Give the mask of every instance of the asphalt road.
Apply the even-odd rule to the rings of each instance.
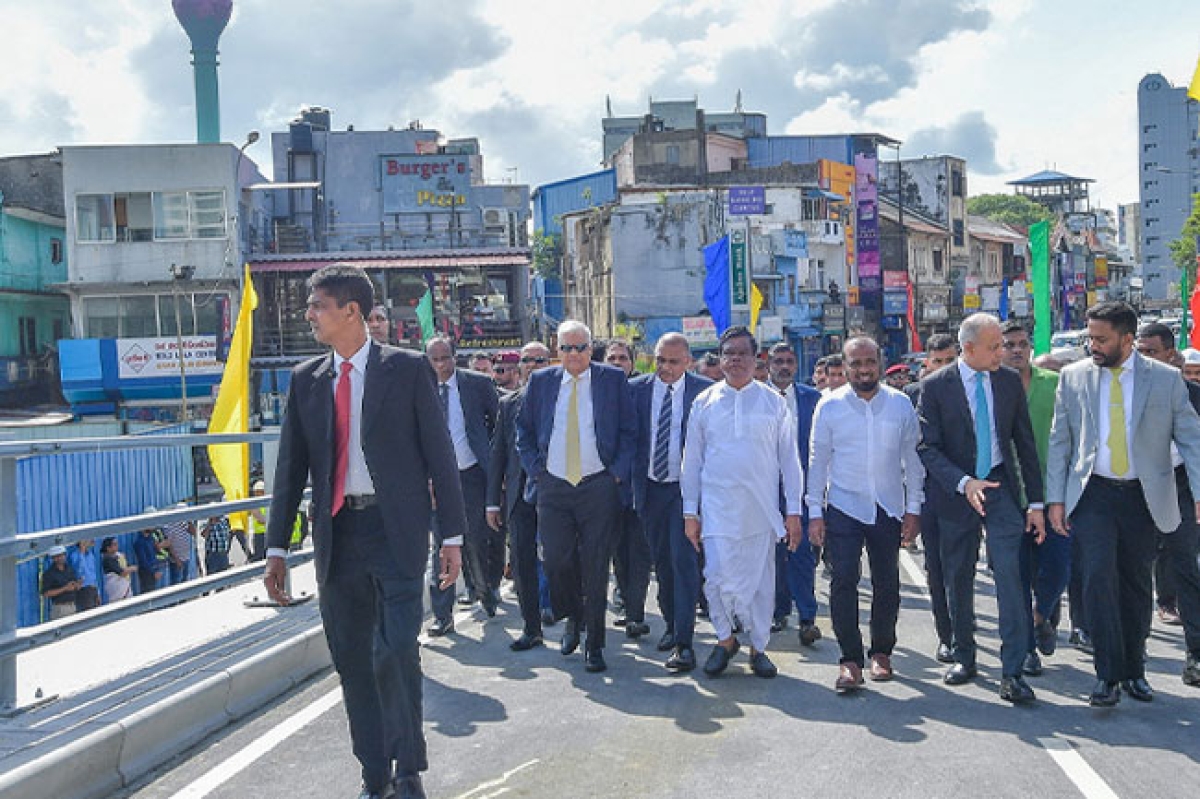
[[[513,654],[506,645],[520,632],[516,603],[508,599],[495,619],[485,620],[481,610],[460,614],[457,634],[423,645],[426,728],[432,765],[424,780],[430,797],[733,797],[867,796],[876,797],[1194,797],[1200,789],[1200,690],[1181,683],[1183,649],[1181,628],[1154,625],[1148,676],[1158,695],[1151,704],[1123,700],[1115,710],[1092,709],[1085,702],[1093,681],[1090,659],[1061,641],[1043,676],[1029,679],[1039,697],[1035,706],[1014,708],[998,698],[998,642],[992,585],[982,570],[977,581],[981,677],[968,687],[943,686],[926,595],[911,559],[902,573],[904,583],[894,683],[869,684],[856,695],[840,696],[833,691],[838,653],[826,615],[818,621],[826,636],[813,648],[800,648],[793,625],[773,637],[770,653],[780,669],[777,680],[761,680],[750,674],[744,649],[721,679],[666,673],[654,644],[663,629],[659,617],[651,618],[652,634],[637,644],[610,632],[606,674],[587,674],[580,653],[564,659],[556,647],[561,625],[547,630],[549,647]],[[335,678],[327,675],[182,756],[122,797],[153,799],[172,797],[325,799],[357,796],[358,776]],[[714,638],[703,620],[698,629],[697,654],[702,662]],[[822,600],[829,582],[817,578]],[[863,590],[864,632],[869,598]]]

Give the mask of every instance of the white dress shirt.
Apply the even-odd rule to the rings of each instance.
[[[1113,375],[1109,368],[1101,368],[1095,410],[1098,428],[1098,445],[1092,473],[1110,479],[1129,480],[1136,479],[1138,475],[1132,447],[1134,433],[1133,404],[1135,381],[1135,363],[1138,356],[1135,350],[1121,365],[1123,370],[1120,376],[1126,432],[1126,445],[1128,468],[1125,474],[1118,475],[1113,472],[1111,454],[1108,444],[1110,429],[1110,394]]]
[[[983,372],[985,393],[988,405],[991,446],[991,465],[993,469],[1002,464],[1004,459],[997,433],[995,421],[995,401],[992,386],[991,373]],[[967,365],[964,360],[958,359],[957,364],[973,421],[976,415],[976,385],[978,372]]]
[[[351,364],[350,379],[351,396],[350,407],[350,436],[348,450],[348,466],[344,489],[345,496],[373,495],[375,490],[364,456],[361,440],[361,424],[365,374],[371,343],[369,336],[363,346],[347,360],[334,352],[333,358],[334,373],[333,390],[336,404],[336,392],[342,369],[341,364],[348,360]]]
[[[793,419],[798,418],[798,413],[795,386],[791,382],[781,389],[773,383],[769,383],[770,387],[784,398],[786,407]]]
[[[666,482],[678,482],[680,478],[682,453],[681,439],[684,404],[685,378],[681,378],[672,383],[671,414],[671,425],[669,435],[669,444]],[[652,381],[651,412],[650,425],[651,437],[649,455],[648,477],[654,481],[654,458],[658,444],[658,421],[664,397],[669,386],[656,376]]]
[[[439,383],[439,397],[442,384],[448,387],[448,414],[447,419],[450,435],[454,448],[458,467],[460,471],[470,468],[478,463],[468,439],[465,420],[457,380],[457,373],[454,373],[446,383]]]
[[[924,498],[923,487],[925,472],[916,450],[920,437],[919,421],[909,398],[902,392],[880,383],[878,392],[868,401],[863,399],[848,385],[834,391],[819,404],[814,416],[811,440],[807,502],[810,518],[822,518],[824,506],[828,505],[865,524],[876,523],[876,505],[892,518],[901,519],[905,513],[919,515]]]
[[[564,369],[563,376],[555,408],[555,416],[547,456],[547,470],[551,475],[566,480],[566,430],[572,380],[577,380],[577,411],[579,424],[581,476],[586,477],[603,471],[605,467],[599,455],[596,441],[592,397],[592,374],[589,366],[577,379]]]

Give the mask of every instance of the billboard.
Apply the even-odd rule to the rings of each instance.
[[[730,216],[745,215],[760,215],[765,213],[765,187],[730,187],[728,196],[729,202],[729,212]]]
[[[389,155],[380,157],[380,184],[384,214],[446,212],[468,205],[471,186],[471,171],[469,155]]]
[[[177,338],[162,337],[158,338],[128,338],[116,339],[118,374],[119,379],[179,378],[180,374],[179,349]],[[216,357],[217,336],[185,336],[183,340],[183,369],[189,376],[220,375],[225,367]]]
[[[880,277],[879,227],[877,212],[878,194],[877,176],[878,164],[877,157],[872,153],[856,153],[854,157],[856,176],[855,196],[856,202],[856,227],[857,274],[861,285],[874,285]]]
[[[688,317],[681,317],[681,325],[683,334],[692,348],[707,349],[712,349],[716,347],[718,342],[718,336],[712,318],[708,316],[702,316]]]

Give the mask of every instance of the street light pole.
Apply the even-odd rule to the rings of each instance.
[[[181,281],[190,280],[194,273],[194,266],[171,264],[170,271],[173,277],[172,288],[177,337],[177,358],[179,363],[181,396],[180,415],[181,422],[187,424],[189,417],[187,388],[186,381],[186,368],[182,329],[182,318],[180,306],[180,296],[179,285]]]

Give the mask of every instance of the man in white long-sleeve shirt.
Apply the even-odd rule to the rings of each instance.
[[[741,621],[750,637],[751,670],[760,677],[773,678],[778,671],[764,652],[770,636],[775,590],[775,541],[786,536],[793,551],[802,539],[801,510],[803,477],[795,439],[796,427],[781,396],[753,379],[757,342],[745,327],[731,327],[721,337],[719,351],[725,380],[700,393],[692,406],[682,468],[681,484],[686,535],[698,549],[703,539],[705,558],[705,592],[718,643],[703,667],[706,674],[714,677],[722,673],[741,646],[733,633],[734,615]],[[779,510],[779,485],[784,488],[786,515]]]
[[[894,674],[890,659],[895,644],[900,595],[898,555],[901,544],[913,541],[918,533],[925,472],[916,450],[920,437],[919,420],[906,394],[880,383],[881,355],[876,341],[858,336],[843,347],[850,384],[832,392],[818,405],[813,423],[808,482],[809,535],[814,544],[826,546],[831,565],[830,610],[833,627],[841,649],[840,670],[834,687],[840,692],[854,691],[863,684],[864,652],[859,623],[858,588],[864,543],[870,564],[872,589],[870,621],[870,675],[874,681],[889,681]]]

